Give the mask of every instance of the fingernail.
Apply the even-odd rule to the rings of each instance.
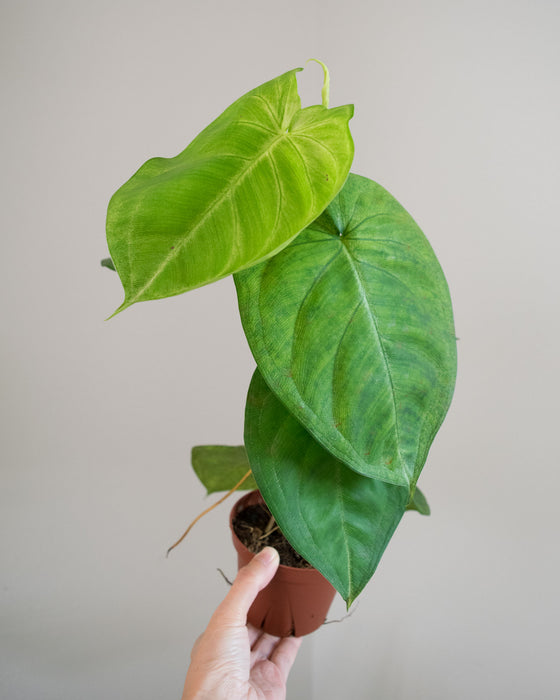
[[[274,548],[267,546],[258,554],[258,558],[265,564],[270,564],[279,558],[279,554]]]

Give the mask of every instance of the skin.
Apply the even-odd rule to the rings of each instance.
[[[278,638],[262,632],[247,623],[247,613],[257,595],[272,579],[279,565],[279,554],[272,548],[266,547],[246,566],[240,569],[230,591],[214,613],[205,631],[197,640],[191,653],[191,663],[187,674],[182,700],[286,700],[286,681],[301,643],[301,638]]]

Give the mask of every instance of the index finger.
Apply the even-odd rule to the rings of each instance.
[[[239,571],[230,590],[213,615],[210,624],[215,623],[238,625],[245,625],[248,611],[260,591],[265,588],[274,576],[279,565],[279,556],[277,551],[271,547],[266,547],[245,566]]]

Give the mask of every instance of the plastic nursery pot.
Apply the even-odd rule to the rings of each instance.
[[[274,577],[267,587],[260,592],[248,613],[248,622],[272,635],[280,637],[294,636],[299,637],[309,634],[317,629],[323,624],[336,592],[333,586],[315,568],[298,568],[280,565]],[[247,564],[255,555],[239,539],[233,529],[233,518],[248,506],[265,503],[259,491],[253,491],[248,493],[235,503],[230,515],[230,526],[234,545],[238,555],[238,569]]]

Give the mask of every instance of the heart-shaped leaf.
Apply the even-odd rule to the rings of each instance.
[[[295,549],[328,579],[350,606],[372,576],[393,533],[406,509],[409,496],[408,489],[363,476],[350,469],[320,446],[272,393],[257,370],[253,376],[247,399],[245,429],[245,440],[251,466],[260,491],[285,536]]]
[[[194,471],[207,490],[207,495],[220,491],[229,491],[238,483],[251,468],[248,459],[245,446],[202,445],[193,447],[191,454],[191,460]],[[239,490],[252,490],[257,488],[254,478],[250,475],[243,483]]]
[[[111,198],[107,218],[107,238],[111,256],[125,290],[125,299],[118,312],[136,302],[175,295],[217,280],[266,258],[282,248],[320,214],[345,181],[353,158],[353,144],[348,125],[353,112],[352,105],[330,109],[321,105],[301,109],[295,69],[251,91],[236,101],[194,139],[184,151],[172,158],[155,158],[146,162]]]
[[[453,392],[456,368],[456,346],[450,297],[445,278],[430,245],[412,218],[386,190],[368,179],[351,174],[342,190],[320,217],[275,257],[235,276],[242,322],[251,350],[266,381],[282,402],[325,448],[357,472],[408,488],[412,491],[436,433],[448,409]]]

